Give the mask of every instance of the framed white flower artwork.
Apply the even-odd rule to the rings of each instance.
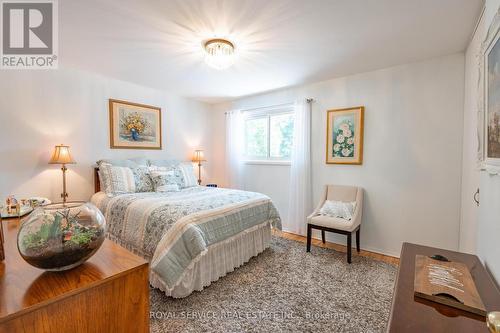
[[[363,137],[364,115],[364,106],[350,108],[331,110],[327,111],[327,132],[326,155],[326,164],[362,164],[363,156]]]

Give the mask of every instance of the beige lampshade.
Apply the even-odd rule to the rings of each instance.
[[[69,150],[69,146],[60,144],[62,145],[59,145],[55,146],[54,151],[51,158],[49,162],[49,164],[74,164],[76,163],[72,157]]]
[[[491,312],[487,314],[487,326],[491,333],[496,333],[500,332],[500,312],[496,311],[497,312]]]
[[[204,155],[203,150],[195,150],[194,154],[193,155],[192,161],[194,162],[198,162],[207,161],[204,159]]]

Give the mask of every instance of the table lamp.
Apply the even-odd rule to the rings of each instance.
[[[67,200],[68,194],[66,191],[66,170],[67,172],[66,164],[74,164],[76,163],[72,157],[69,150],[69,146],[63,144],[55,146],[54,151],[50,160],[48,164],[60,164],[62,165],[61,169],[63,174],[63,192],[60,194],[63,200],[63,204],[65,204]]]
[[[203,150],[195,150],[192,161],[198,163],[198,184],[201,185],[201,169],[202,163],[200,162],[206,161],[204,158]]]

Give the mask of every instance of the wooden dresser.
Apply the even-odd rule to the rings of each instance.
[[[403,332],[424,332],[428,333],[437,332],[462,332],[466,333],[481,332],[488,332],[486,325],[485,318],[477,315],[430,301],[425,300],[414,296],[415,255],[419,254],[428,256],[438,254],[445,256],[450,260],[464,263],[469,269],[478,291],[487,311],[500,311],[500,292],[481,263],[477,256],[407,243],[404,243],[402,249],[399,270],[394,292],[391,314],[388,331],[396,333]]]
[[[96,254],[84,264],[74,269],[63,272],[47,272],[33,267],[26,263],[18,253],[16,239],[19,220],[2,221],[5,240],[5,260],[0,263],[0,332],[130,332],[149,332],[149,301],[148,262],[110,241],[106,240]]]

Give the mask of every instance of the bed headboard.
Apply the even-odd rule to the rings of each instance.
[[[101,190],[100,185],[99,172],[99,167],[94,167],[94,193],[100,192]]]

